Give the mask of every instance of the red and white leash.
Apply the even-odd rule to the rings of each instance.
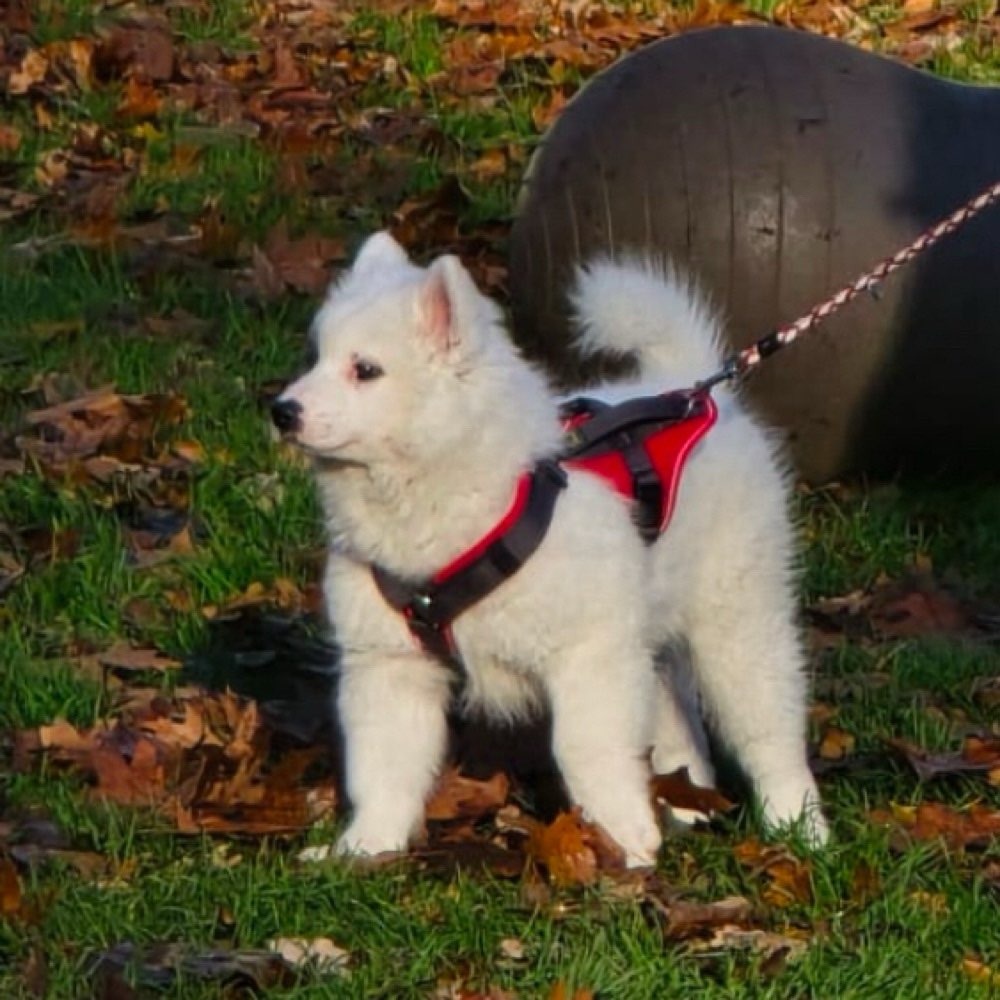
[[[707,390],[720,383],[743,377],[755,368],[767,357],[791,343],[801,334],[811,329],[863,292],[873,292],[885,278],[991,205],[1000,201],[1000,181],[997,181],[944,219],[918,236],[913,242],[886,259],[798,319],[779,328],[740,351],[728,357],[719,371],[698,384],[697,389]]]

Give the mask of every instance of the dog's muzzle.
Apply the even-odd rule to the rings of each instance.
[[[291,399],[278,398],[271,406],[271,418],[277,430],[283,434],[290,434],[301,430],[301,421],[302,405],[296,401]]]

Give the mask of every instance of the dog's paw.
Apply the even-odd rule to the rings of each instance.
[[[659,828],[651,817],[639,819],[627,824],[618,825],[613,838],[624,851],[626,867],[631,869],[650,867],[654,866],[662,839]]]
[[[400,854],[406,852],[408,840],[407,836],[395,834],[380,825],[374,829],[353,821],[336,842],[336,852],[341,855],[359,857],[371,857]]]
[[[777,802],[773,799],[765,802],[764,815],[765,824],[770,830],[789,832],[802,838],[808,846],[814,849],[822,848],[829,841],[830,833],[828,823],[823,813],[817,790],[814,787],[785,796],[783,802]]]

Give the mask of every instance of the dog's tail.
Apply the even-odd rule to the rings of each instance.
[[[665,388],[686,387],[714,373],[721,364],[720,323],[705,299],[691,283],[666,264],[659,264],[646,257],[628,257],[621,259],[596,258],[577,270],[575,286],[570,295],[576,318],[577,345],[584,354],[602,352],[636,357],[643,377],[653,377],[663,380]]]

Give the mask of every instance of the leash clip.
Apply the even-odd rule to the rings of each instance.
[[[695,392],[709,392],[716,386],[722,383],[734,380],[741,374],[740,354],[732,354],[725,359],[721,368],[713,374],[695,384]]]

